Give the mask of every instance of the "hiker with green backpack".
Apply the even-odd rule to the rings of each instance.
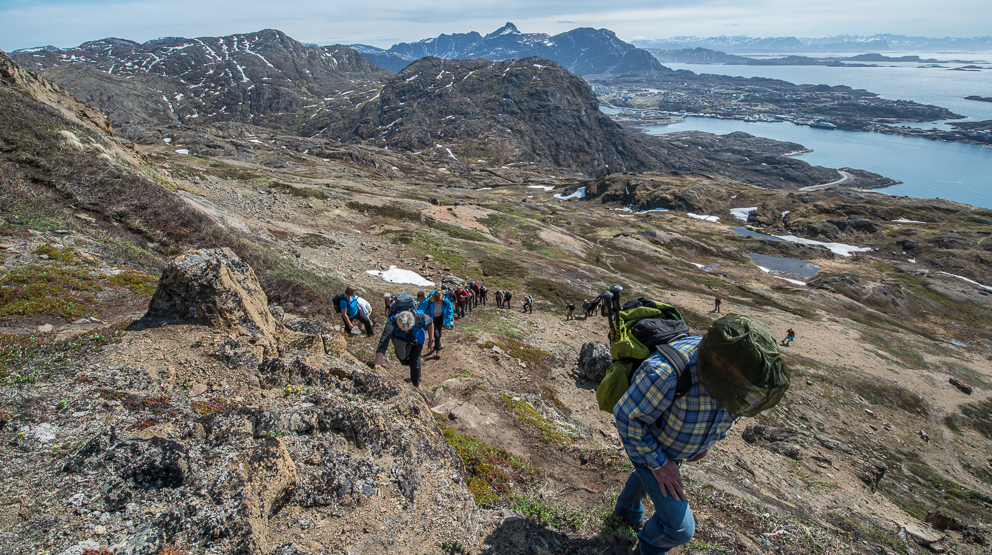
[[[702,459],[715,442],[724,439],[732,424],[742,416],[753,416],[776,405],[789,387],[789,372],[778,352],[776,336],[762,322],[733,313],[714,322],[704,337],[690,336],[677,308],[643,298],[618,307],[619,291],[615,291],[610,328],[612,364],[597,393],[600,408],[613,412],[620,439],[634,467],[617,500],[613,515],[637,530],[638,542],[634,552],[646,555],[660,555],[688,542],[695,532],[695,522],[683,489],[680,472],[681,463]],[[651,518],[643,522],[643,499],[650,496],[656,511]]]

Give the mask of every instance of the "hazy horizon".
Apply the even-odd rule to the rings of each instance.
[[[580,27],[606,28],[625,41],[662,39],[681,36],[815,37],[886,34],[940,38],[970,38],[990,35],[992,16],[987,0],[949,0],[938,6],[919,0],[884,0],[873,2],[839,0],[829,3],[796,3],[789,0],[748,0],[742,4],[721,0],[673,0],[661,7],[649,0],[624,0],[604,8],[601,2],[556,0],[536,4],[519,0],[502,0],[498,2],[458,2],[441,6],[422,0],[372,0],[361,7],[308,0],[275,3],[256,0],[179,0],[169,3],[135,0],[124,3],[108,0],[0,0],[0,19],[5,23],[0,48],[6,51],[47,46],[70,48],[89,41],[113,37],[141,42],[169,36],[192,38],[249,33],[268,28],[277,29],[299,41],[321,45],[359,43],[384,48],[400,42],[412,42],[440,35],[475,31],[485,35],[512,21],[521,32],[554,35]]]

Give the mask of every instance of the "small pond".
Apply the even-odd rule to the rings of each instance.
[[[775,272],[787,274],[806,279],[813,277],[821,268],[813,264],[803,260],[754,253],[750,253],[750,256],[757,265]]]
[[[758,237],[770,239],[775,240],[783,240],[778,237],[773,236],[759,233],[750,229],[743,227],[734,227],[729,229],[738,234],[742,235]]]

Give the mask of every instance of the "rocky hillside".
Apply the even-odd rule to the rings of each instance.
[[[648,53],[618,39],[612,31],[604,29],[579,28],[553,36],[538,33],[522,34],[513,23],[508,23],[499,29],[484,36],[476,32],[440,36],[412,43],[400,43],[386,50],[366,46],[360,47],[363,54],[381,67],[399,71],[415,60],[425,57],[437,57],[445,59],[466,59],[483,58],[496,61],[537,57],[553,60],[572,72],[580,75],[641,73],[646,74],[671,73],[669,69],[662,66]]]
[[[597,316],[565,320],[564,309],[618,282],[627,296],[663,299],[679,307],[693,333],[703,333],[714,319],[713,296],[723,298],[722,310],[757,317],[778,333],[795,328],[798,340],[782,350],[793,384],[778,409],[734,425],[727,438],[682,471],[697,523],[695,539],[677,553],[949,553],[986,555],[992,538],[992,364],[992,293],[985,281],[992,214],[972,207],[830,188],[798,192],[751,185],[729,176],[668,170],[596,178],[535,163],[494,165],[290,134],[248,124],[160,127],[137,150],[80,117],[63,90],[9,69],[0,85],[0,468],[0,545],[13,554],[180,555],[204,552],[291,555],[324,553],[630,555],[634,534],[608,516],[630,468],[609,414],[597,409],[593,394],[608,361],[605,320]],[[515,294],[511,308],[478,307],[444,333],[445,350],[426,358],[420,390],[405,383],[410,373],[390,356],[382,369],[370,370],[377,339],[345,335],[327,300],[349,283],[371,302],[381,327],[381,294],[425,291],[428,287],[390,281],[396,270],[416,273],[431,283],[476,280]],[[794,259],[793,272],[818,268],[812,278],[769,267],[768,257]],[[536,297],[534,314],[519,312],[525,294]]]
[[[480,158],[501,164],[511,161],[535,162],[594,175],[620,171],[633,171],[658,165],[628,132],[600,112],[595,95],[583,80],[552,61],[536,58],[495,62],[484,60],[447,60],[431,57],[419,60],[385,83],[377,99],[364,105],[358,115],[359,122],[352,134],[345,138],[377,146],[427,153],[452,162],[473,161]]]
[[[49,48],[17,51],[12,56],[22,67],[34,71],[48,70],[46,77],[65,86],[78,98],[94,106],[131,134],[129,127],[144,124],[235,122],[275,125],[292,128],[303,111],[309,116],[320,111],[335,111],[345,94],[372,87],[387,73],[351,49],[341,46],[318,48],[304,45],[277,30],[264,30],[260,32],[219,37],[158,39],[141,44],[123,39],[110,39],[88,42],[71,49]]]

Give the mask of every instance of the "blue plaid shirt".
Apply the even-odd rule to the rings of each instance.
[[[682,398],[674,399],[678,379],[666,359],[656,353],[646,360],[635,372],[631,386],[614,408],[617,429],[623,445],[632,463],[655,469],[664,466],[669,459],[684,460],[704,452],[717,441],[724,439],[736,417],[720,405],[700,384],[696,375],[697,347],[702,337],[694,336],[670,344],[685,356],[688,362],[687,371],[692,372],[692,386]]]

